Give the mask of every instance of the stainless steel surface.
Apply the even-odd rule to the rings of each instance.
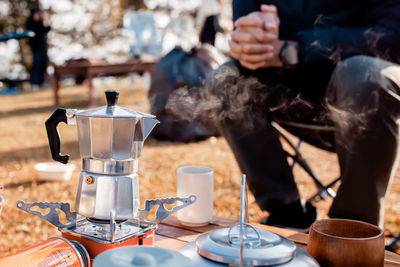
[[[83,216],[103,220],[110,220],[110,212],[115,210],[115,220],[123,220],[130,219],[135,217],[139,208],[139,192],[138,175],[135,173],[123,175],[105,175],[86,172],[81,171],[80,175],[76,198],[75,207],[76,212]],[[91,180],[91,183],[87,183],[87,179]]]
[[[111,113],[107,116],[99,115],[104,113],[109,107],[105,106],[93,110],[76,112],[75,116],[77,122],[78,132],[80,153],[83,158],[88,158],[108,160],[132,160],[140,157],[144,141],[147,137],[153,128],[159,121],[152,115],[131,111],[115,106],[114,111],[121,110],[125,112],[119,112]]]
[[[155,118],[155,116],[150,114],[145,113],[131,110],[121,107],[115,105],[113,106],[104,105],[106,106],[97,107],[89,110],[85,110],[79,111],[75,114],[76,116],[91,117],[120,118],[137,118],[144,117]]]
[[[240,240],[239,245],[239,266],[241,267],[244,265],[243,252],[243,246],[244,246],[243,242],[243,238],[244,232],[243,233],[244,217],[243,211],[245,208],[246,223],[248,222],[247,211],[248,210],[246,194],[247,194],[246,187],[246,175],[242,174],[241,195],[240,217],[240,220],[239,224],[240,228],[239,238]],[[231,236],[231,231],[232,227],[231,226],[228,233],[229,241],[232,245]]]
[[[277,264],[281,264],[289,261],[294,257],[296,248],[295,244],[290,240],[268,231],[257,229],[260,236],[260,243],[248,243],[244,242],[243,251],[243,266],[261,266]],[[239,265],[239,248],[238,243],[233,243],[228,240],[228,236],[229,228],[223,228],[200,235],[197,239],[196,244],[197,252],[202,256],[215,261],[232,265]],[[250,240],[254,238],[254,236],[249,235]]]
[[[110,241],[113,242],[114,242],[115,238],[115,234],[117,229],[116,225],[115,216],[115,210],[114,210],[110,212]]]
[[[18,200],[16,205],[18,209],[22,210],[26,212],[37,216],[46,220],[58,228],[65,227],[70,227],[75,225],[76,217],[76,212],[70,212],[70,203],[66,203],[54,202],[56,203],[48,202],[38,202],[26,203],[22,200]],[[64,224],[60,222],[60,218],[57,209],[62,211],[65,215],[68,222]],[[45,215],[38,211],[32,210],[33,207],[37,207],[43,210],[50,209],[49,213],[44,212]]]
[[[82,170],[88,172],[101,174],[118,175],[128,174],[137,172],[138,168],[138,160],[131,160],[119,161],[111,160],[113,161],[107,160],[102,160],[87,158],[82,158]]]
[[[196,250],[196,242],[194,241],[189,243],[188,243],[181,247],[178,251],[193,261],[196,267],[225,267],[229,266],[228,264],[216,262],[208,259],[204,257],[200,256]],[[286,267],[319,267],[319,264],[307,253],[300,248],[296,248],[293,259],[285,263],[273,266]]]
[[[75,114],[79,111],[76,109],[66,109],[67,123],[69,125],[76,125],[76,119]]]
[[[202,256],[210,260],[226,264],[238,266],[262,266],[280,264],[290,261],[295,255],[296,246],[293,242],[285,238],[271,232],[259,229],[253,226],[248,223],[247,189],[246,186],[246,176],[243,173],[241,187],[241,202],[239,222],[228,228],[219,229],[200,235],[196,241],[196,251]]]
[[[243,249],[245,245],[249,247],[258,247],[261,243],[261,237],[257,229],[253,226],[248,223],[248,200],[247,196],[246,175],[242,173],[241,192],[240,219],[240,221],[231,226],[228,231],[228,242],[233,245],[239,245],[239,265],[243,265]],[[236,228],[239,228],[238,234],[235,234]],[[252,231],[252,234],[249,234],[249,231]]]
[[[67,109],[65,113],[69,124],[77,124],[80,154],[82,158],[82,171],[80,175],[75,206],[77,213],[83,216],[103,220],[111,220],[111,211],[115,211],[115,220],[124,220],[136,217],[139,205],[138,177],[136,173],[138,169],[138,158],[140,157],[144,141],[159,121],[152,115],[123,108],[116,106],[119,93],[115,91],[106,91],[107,105],[89,110],[83,110]]]
[[[93,240],[99,243],[120,243],[130,239],[134,237],[142,235],[157,228],[157,224],[150,222],[144,221],[140,221],[136,219],[129,220],[124,222],[115,224],[115,230],[112,231],[111,228],[112,227],[110,223],[96,223],[89,221],[84,217],[80,217],[76,222],[76,227],[62,227],[58,229],[62,232],[66,232],[78,236],[82,236],[91,240]]]
[[[249,224],[245,223],[241,226],[243,227],[242,231],[239,230],[239,234],[235,233],[236,228],[241,227],[240,221],[239,223],[236,223],[229,228],[228,233],[228,242],[233,245],[236,245],[242,248],[246,245],[250,247],[259,246],[261,242],[261,237],[257,229],[253,226]],[[249,231],[252,231],[253,234],[249,234]]]
[[[84,158],[107,160],[131,160],[139,158],[140,156],[144,141],[154,127],[159,121],[155,119],[154,115],[148,114],[127,109],[113,105],[104,106],[88,110],[83,110],[67,109],[66,113],[68,124],[77,124],[78,132],[80,155]]]
[[[192,195],[184,199],[180,197],[170,198],[159,199],[147,200],[145,202],[145,209],[143,210],[139,210],[138,215],[139,219],[145,219],[148,215],[150,210],[154,207],[158,205],[158,208],[156,212],[156,221],[157,223],[163,220],[169,216],[171,214],[187,206],[193,204],[196,200],[196,196]],[[173,204],[177,202],[181,202],[183,204],[177,205],[170,210],[166,209],[164,205],[165,204]]]
[[[151,267],[149,266],[158,267],[197,267],[191,262],[192,261],[175,250],[157,247],[143,246],[127,246],[116,248],[103,252],[94,259],[93,263],[95,267]]]

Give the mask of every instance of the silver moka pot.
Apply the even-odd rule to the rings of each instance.
[[[69,155],[60,155],[60,139],[57,127],[60,122],[77,125],[78,131],[80,153],[82,160],[82,170],[80,174],[76,198],[75,209],[78,214],[94,220],[109,220],[113,218],[117,220],[125,220],[136,217],[139,207],[138,169],[138,160],[140,156],[144,141],[154,127],[159,121],[152,115],[129,110],[116,105],[119,93],[116,91],[110,90],[105,92],[108,105],[88,110],[64,109],[58,108],[46,122],[46,127],[52,156],[54,160],[64,163],[68,163]]]

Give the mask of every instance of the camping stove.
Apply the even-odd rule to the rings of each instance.
[[[46,220],[50,223],[58,228],[64,238],[77,241],[85,247],[89,254],[92,260],[99,254],[106,250],[118,247],[136,245],[154,246],[154,234],[157,227],[157,223],[163,220],[171,214],[195,202],[196,197],[193,195],[187,198],[173,198],[145,200],[145,209],[138,211],[138,218],[134,218],[122,221],[116,221],[112,213],[110,221],[93,219],[80,216],[75,212],[71,212],[69,203],[58,203],[40,202],[26,203],[20,200],[17,203],[17,208]],[[155,221],[149,221],[143,220],[148,216],[151,209],[158,205]],[[173,204],[177,202],[182,202],[169,210],[163,204]],[[66,223],[61,222],[60,218],[66,217]],[[43,210],[43,212],[36,211],[38,209]],[[47,209],[51,210],[45,215]],[[62,212],[61,217],[58,211]]]
[[[116,105],[118,100],[119,92],[113,90],[105,91],[107,105],[89,110],[66,109],[58,108],[49,118],[46,122],[46,127],[51,153],[54,160],[67,164],[69,156],[60,154],[61,142],[57,126],[61,122],[72,125],[77,125],[80,155],[82,159],[82,170],[80,174],[75,203],[75,212],[71,212],[69,203],[51,203],[43,202],[25,203],[19,200],[16,206],[20,209],[43,218],[58,228],[65,239],[77,241],[86,247],[92,259],[103,251],[116,247],[131,245],[154,245],[154,232],[157,226],[157,221],[163,220],[170,214],[196,201],[196,196],[190,196],[186,198],[173,198],[146,200],[145,208],[141,211],[139,201],[138,162],[142,149],[144,141],[159,121],[152,115],[123,108]],[[158,205],[155,222],[145,221],[151,209]],[[165,209],[165,204],[172,205],[177,204],[171,210]],[[60,216],[67,218],[64,222],[60,222]],[[32,208],[43,209],[42,213]]]

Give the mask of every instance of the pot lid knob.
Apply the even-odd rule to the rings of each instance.
[[[119,92],[115,90],[107,90],[106,92],[105,90],[106,98],[107,106],[115,106],[118,100]]]

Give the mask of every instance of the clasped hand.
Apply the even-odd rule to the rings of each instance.
[[[238,19],[235,23],[235,30],[231,33],[230,50],[230,55],[234,58],[239,61],[242,66],[251,70],[255,70],[259,68],[274,67],[282,67],[282,63],[279,55],[284,43],[283,41],[279,40],[279,23],[280,23],[276,7],[272,5],[261,5],[261,11],[253,12]]]

